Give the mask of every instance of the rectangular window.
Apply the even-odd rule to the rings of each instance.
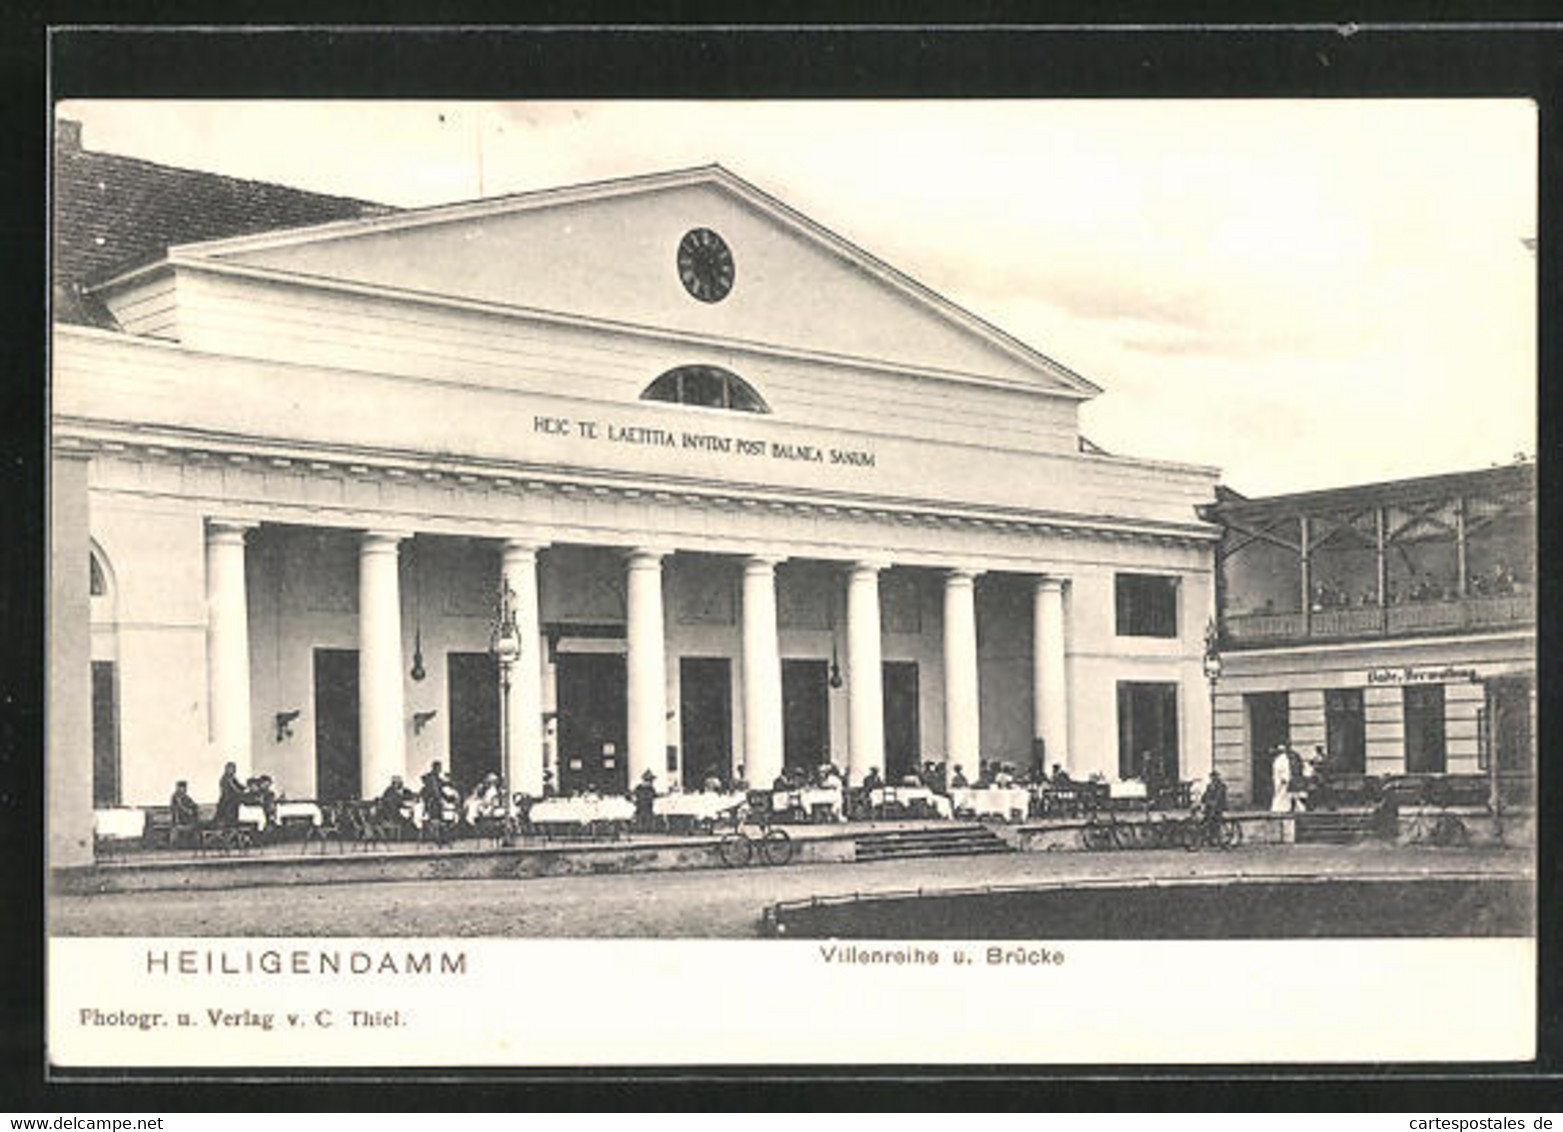
[[[1116,630],[1118,636],[1174,638],[1178,635],[1177,616],[1177,580],[1169,576],[1129,574],[1118,574],[1115,578]]]
[[[1404,692],[1404,718],[1406,769],[1408,773],[1444,773],[1446,768],[1444,693],[1442,685],[1405,687]]]
[[[1326,690],[1325,694],[1326,736],[1330,772],[1359,774],[1365,772],[1365,736],[1363,691],[1359,688]]]
[[[121,803],[120,779],[119,714],[115,663],[111,661],[91,661],[93,772],[93,805],[98,808],[115,807]]]
[[[1117,685],[1119,753],[1119,780],[1135,778],[1160,784],[1179,781],[1180,771],[1177,701],[1178,684],[1154,682],[1121,682]]]

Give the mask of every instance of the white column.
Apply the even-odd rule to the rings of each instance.
[[[638,547],[628,555],[627,582],[628,654],[627,658],[628,704],[628,784],[632,790],[647,769],[657,776],[658,784],[665,786],[668,776],[665,767],[666,727],[666,674],[661,551]]]
[[[945,758],[948,766],[961,765],[969,775],[976,770],[980,758],[978,668],[974,591],[975,571],[953,568],[945,575],[943,641],[946,743]]]
[[[1034,600],[1034,640],[1033,649],[1034,699],[1034,734],[1045,741],[1047,770],[1057,763],[1069,771],[1067,699],[1064,651],[1064,622],[1061,578],[1044,577],[1037,579]]]
[[[381,794],[393,776],[407,777],[403,684],[403,657],[398,565],[400,543],[407,535],[399,532],[367,531],[361,536],[359,552],[359,664],[361,792],[366,798]]]
[[[251,772],[250,671],[245,564],[245,531],[256,524],[209,518],[206,529],[207,660],[209,703],[209,738],[219,760],[235,762],[241,780]]]
[[[848,638],[849,777],[851,785],[858,786],[871,767],[884,773],[883,693],[882,688],[881,628],[878,576],[881,565],[860,561],[852,566],[849,574],[847,604]]]
[[[540,544],[520,540],[508,540],[503,544],[501,570],[503,582],[514,595],[514,612],[520,643],[520,654],[512,669],[506,706],[507,734],[501,740],[509,745],[502,753],[506,779],[512,792],[523,792],[533,797],[542,797],[544,768],[542,722],[541,656],[542,644],[539,628],[537,554]]]
[[[775,583],[775,558],[751,557],[744,561],[743,592],[743,649],[744,763],[747,780],[756,787],[768,787],[784,768],[782,693]]]

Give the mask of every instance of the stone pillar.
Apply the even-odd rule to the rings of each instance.
[[[1045,741],[1047,770],[1056,763],[1071,771],[1068,743],[1068,702],[1065,676],[1064,621],[1061,578],[1044,577],[1037,579],[1034,602],[1034,735]]]
[[[961,765],[971,775],[977,770],[980,758],[978,668],[974,589],[975,571],[953,568],[945,576],[944,596],[943,661],[945,700],[945,759],[948,766]]]
[[[665,757],[666,737],[666,673],[662,575],[662,551],[638,547],[628,555],[627,582],[628,784],[632,790],[647,769],[656,774],[659,785],[666,785]]]
[[[541,660],[542,643],[539,628],[537,553],[540,547],[537,543],[511,539],[502,544],[501,578],[514,596],[513,608],[521,649],[510,674],[509,691],[505,708],[508,736],[502,736],[502,742],[508,742],[508,749],[502,750],[502,762],[511,793],[523,792],[533,797],[542,797],[544,764],[542,715]]]
[[[401,614],[399,590],[399,544],[407,535],[401,532],[367,531],[361,537],[359,555],[359,663],[361,794],[372,798],[383,792],[393,776],[407,777]]]
[[[758,787],[766,787],[782,772],[784,761],[782,690],[775,587],[775,558],[751,557],[744,561],[743,594],[743,650],[744,764],[748,782]]]
[[[878,563],[860,562],[852,565],[849,576],[847,602],[848,638],[849,777],[851,785],[859,785],[870,768],[878,768],[884,774],[884,745],[880,607],[878,577],[881,567]]]
[[[93,762],[89,570],[90,547],[88,477],[88,453],[56,449],[50,466],[50,598],[48,616],[47,725],[47,863],[51,869],[90,865],[93,859]]]
[[[206,589],[207,617],[208,737],[219,760],[235,762],[241,780],[251,772],[250,662],[245,567],[245,532],[256,524],[209,518],[206,524]]]

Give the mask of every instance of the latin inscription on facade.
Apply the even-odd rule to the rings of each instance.
[[[707,433],[639,426],[627,426],[595,420],[539,416],[534,419],[534,433],[601,443],[622,444],[707,452],[731,456],[735,459],[767,459],[861,468],[875,468],[877,458],[872,451],[802,443],[769,442],[727,433]]]

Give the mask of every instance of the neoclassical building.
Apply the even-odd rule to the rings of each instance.
[[[1131,775],[1151,758],[1194,778],[1210,766],[1210,709],[1201,666],[1218,529],[1195,512],[1215,498],[1215,470],[1107,455],[1081,438],[1077,416],[1098,387],[716,165],[402,212],[321,198],[325,222],[179,239],[58,291],[52,362],[51,843],[58,865],[88,860],[93,806],[163,802],[177,778],[211,801],[223,762],[271,774],[290,797],[364,797],[441,759],[461,784],[498,769],[520,790],[623,789],[650,769],[661,785],[737,775],[767,783],[786,765],[836,761],[857,781],[873,766],[893,776],[921,760],[1059,762],[1076,774]],[[513,595],[521,653],[504,693],[490,649],[502,585]]]

